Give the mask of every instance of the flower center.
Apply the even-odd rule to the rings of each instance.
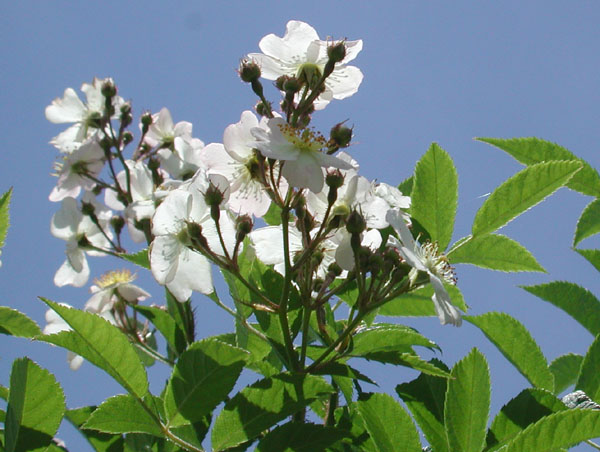
[[[306,83],[309,87],[313,88],[315,86],[322,76],[322,71],[321,67],[316,64],[312,63],[304,63],[298,68],[297,77],[301,81]]]
[[[303,129],[298,129],[293,127],[288,124],[280,124],[279,127],[281,132],[286,140],[302,151],[311,152],[317,152],[325,146],[328,141],[319,133],[307,128]]]
[[[433,273],[448,283],[455,285],[456,283],[456,276],[453,268],[449,263],[446,256],[442,253],[439,252],[438,246],[437,242],[426,242],[421,247],[422,260],[425,267],[429,269]]]
[[[123,284],[130,283],[136,279],[136,275],[131,273],[128,269],[124,269],[122,270],[117,270],[108,272],[104,274],[99,278],[95,280],[95,284],[102,289],[117,286]]]

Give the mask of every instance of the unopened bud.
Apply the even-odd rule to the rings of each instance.
[[[129,103],[125,103],[121,106],[120,111],[120,119],[123,128],[128,126],[132,121],[133,119],[131,113],[131,106]]]
[[[299,79],[295,77],[288,77],[284,83],[283,84],[283,89],[281,89],[287,93],[295,94],[296,93],[301,89],[302,85]]]
[[[336,277],[340,276],[343,270],[342,269],[336,262],[332,262],[328,267],[327,271],[335,277]]]
[[[255,108],[256,111],[259,116],[264,116],[268,117],[271,113],[271,107],[269,103],[268,102],[266,103],[262,101],[261,101],[259,102],[258,102]]]
[[[333,127],[330,132],[330,140],[336,145],[341,148],[348,147],[352,139],[353,129],[345,126],[344,127],[343,123],[339,123]]]
[[[346,57],[346,46],[344,41],[340,41],[327,47],[327,53],[329,60],[335,63],[340,62]]]
[[[118,236],[121,232],[125,224],[125,221],[123,217],[119,216],[113,216],[110,221],[111,226]]]
[[[304,197],[305,196],[298,196],[295,200],[293,206],[296,217],[301,221],[304,217],[306,212],[305,207],[306,201]]]
[[[114,97],[117,93],[117,89],[112,80],[107,80],[102,84],[101,91],[102,95],[106,98],[110,98]]]
[[[366,223],[363,217],[359,212],[355,210],[355,211],[351,212],[346,219],[346,227],[349,233],[353,235],[361,234],[366,228]]]
[[[124,145],[126,145],[130,144],[133,140],[134,138],[132,133],[128,131],[123,134],[123,141]]]
[[[243,215],[236,218],[236,225],[235,223],[236,231],[236,242],[242,242],[247,235],[251,232],[253,227],[253,223],[252,218],[248,215]]]
[[[147,112],[141,115],[140,121],[142,125],[142,134],[146,134],[150,126],[153,122],[153,119],[151,113]]]
[[[238,72],[240,77],[243,82],[250,83],[259,79],[261,75],[261,71],[258,64],[252,60],[242,59],[239,68]]]
[[[286,75],[281,75],[276,79],[274,85],[275,83],[276,88],[281,91],[285,91],[284,86],[288,79],[289,81],[290,77]]]
[[[196,223],[190,222],[187,225],[187,233],[192,245],[198,248],[207,249],[209,248],[208,243],[206,239],[203,235],[203,230],[202,226]]]

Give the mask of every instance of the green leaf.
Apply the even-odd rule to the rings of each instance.
[[[571,316],[583,326],[594,336],[600,334],[600,301],[590,292],[584,288],[573,283],[562,281],[556,281],[545,284],[530,286],[519,286],[522,288],[561,309]]]
[[[600,272],[600,249],[575,249],[575,251],[585,258],[590,263]]]
[[[307,423],[299,423],[289,422],[276,428],[267,434],[259,443],[256,449],[259,452],[304,452],[323,451],[327,450],[337,442],[347,436],[347,433],[338,429]]]
[[[65,412],[65,402],[63,393],[61,388],[52,374],[39,366],[28,358],[18,358],[13,363],[10,379],[10,388],[5,427],[5,452],[43,451],[50,443],[60,424]]]
[[[465,320],[477,326],[499,350],[533,386],[552,391],[554,390],[554,377],[541,350],[524,325],[506,313],[490,312],[477,316],[464,316]]]
[[[409,176],[409,177],[402,181],[398,186],[398,190],[400,190],[402,194],[406,196],[410,196],[412,192],[414,179],[414,176]]]
[[[132,307],[146,317],[158,330],[164,337],[172,351],[178,356],[186,349],[187,345],[185,337],[185,333],[179,326],[173,317],[166,311],[157,307],[153,307],[137,305]]]
[[[349,405],[343,406],[336,409],[334,414],[336,421],[336,429],[350,432],[352,439],[352,447],[342,448],[341,450],[357,451],[364,452],[379,452],[379,449],[375,445],[366,429],[363,418],[358,411],[355,403],[350,403]]]
[[[584,239],[600,232],[600,199],[596,199],[586,206],[581,215],[577,223],[576,230],[574,237],[573,246],[575,246]]]
[[[548,196],[561,187],[581,168],[581,163],[577,161],[550,161],[529,166],[507,180],[497,188],[486,200],[476,214],[472,228],[472,235],[477,236],[492,232],[505,225],[519,215],[542,201]]]
[[[60,332],[56,334],[39,336],[37,339],[63,347],[79,355],[108,373],[129,392],[139,398],[143,397],[148,391],[148,383],[145,369],[137,354],[136,350],[123,333],[100,316],[61,305],[46,299],[42,298],[45,303],[60,315],[73,330]]]
[[[554,392],[555,394],[559,394],[570,386],[576,383],[581,367],[583,356],[573,353],[569,353],[558,357],[551,362],[549,367],[554,376],[555,385]]]
[[[497,234],[486,234],[478,237],[471,238],[465,241],[459,246],[450,251],[447,256],[449,260],[452,264],[463,263],[470,264],[485,268],[507,272],[518,272],[522,271],[539,272],[545,272],[544,268],[540,265],[532,254],[524,247],[517,242],[503,235]]]
[[[329,362],[324,365],[320,366],[311,373],[318,375],[327,375],[336,376],[359,380],[364,381],[371,384],[376,385],[376,383],[367,376],[363,374],[359,371],[348,365],[337,362]]]
[[[432,285],[428,285],[393,299],[386,303],[379,309],[378,314],[386,316],[411,317],[432,316],[437,316],[431,297],[432,298],[434,291]],[[466,312],[468,308],[460,291],[456,285],[445,284],[445,287],[449,294],[453,304]]]
[[[8,397],[9,393],[8,388],[4,387],[5,386],[0,385],[0,398],[6,401],[8,400]]]
[[[86,429],[92,429],[107,433],[128,433],[132,432],[143,433],[147,433],[159,437],[164,436],[158,419],[143,408],[139,400],[129,395],[118,395],[109,398],[102,403],[91,415],[87,421],[82,427]]]
[[[484,446],[490,402],[490,381],[488,365],[484,357],[477,349],[473,349],[470,353],[453,367],[446,394],[444,410],[444,418],[450,451],[473,452],[480,452]]]
[[[123,451],[123,438],[121,434],[116,435],[90,430],[85,430],[80,427],[88,420],[92,413],[97,408],[94,406],[87,406],[75,409],[67,410],[65,417],[71,422],[88,441],[93,447],[96,452],[119,452]]]
[[[296,412],[312,402],[334,391],[322,378],[310,375],[292,375],[285,373],[269,378],[263,379],[245,388],[228,401],[220,414],[215,421],[212,432],[212,447],[217,450],[232,447],[255,438],[263,431]]]
[[[118,255],[123,259],[149,270],[150,268],[150,263],[149,259],[148,248],[144,249],[132,254],[127,254],[123,253]]]
[[[582,361],[580,371],[575,388],[584,391],[586,395],[596,402],[600,402],[600,335],[598,335],[592,343]]]
[[[417,345],[423,346],[432,349],[439,348],[434,342],[423,336],[415,330],[407,326],[395,324],[376,324],[371,327],[365,328],[353,336],[353,346],[348,353],[352,356],[369,358],[370,355],[380,352],[397,352],[404,353],[412,351],[412,346]]]
[[[0,306],[0,333],[10,335],[21,337],[31,338],[42,333],[38,325],[26,315],[14,309],[8,307]]]
[[[388,394],[379,394],[375,393],[360,399],[355,404],[364,421],[366,429],[369,433],[372,440],[380,451],[396,451],[401,446],[402,451],[411,452],[421,452],[421,447],[419,435],[408,413]]]
[[[425,436],[428,441],[436,452],[449,452],[449,447],[444,425],[444,408],[445,396],[447,388],[447,379],[439,377],[428,375],[422,373],[419,377],[408,383],[403,383],[396,386],[396,391],[400,397],[408,407]],[[434,359],[430,363],[446,374],[449,370],[441,361]]]
[[[455,167],[448,153],[434,142],[416,165],[411,195],[411,215],[429,234],[431,239],[438,242],[440,250],[445,250],[450,241],[452,235],[458,199],[458,181]]]
[[[571,178],[566,185],[573,190],[578,191],[584,194],[594,196],[600,195],[600,177],[595,169],[592,168],[588,163],[574,155],[571,151],[554,143],[533,137],[526,138],[501,139],[495,138],[475,138],[478,140],[495,146],[506,152],[522,164],[531,165],[545,161],[562,160],[577,160],[583,164],[583,169]]]
[[[9,218],[9,206],[12,194],[12,187],[0,197],[0,247],[1,249],[4,245],[5,240],[10,223]]]
[[[534,388],[529,388],[524,390],[516,397],[506,404],[500,411],[495,418],[488,432],[487,439],[487,447],[496,450],[501,446],[511,440],[528,426],[536,422],[540,419],[553,413],[567,409],[564,404],[551,393],[542,389]]]
[[[438,377],[449,378],[450,374],[436,365],[435,365],[430,362],[425,361],[417,355],[407,353],[403,353],[399,355],[399,360],[398,364],[411,368],[426,374]]]
[[[600,411],[590,410],[566,410],[543,417],[518,434],[503,452],[550,452],[561,447],[567,448],[575,445],[585,440],[600,437]]]
[[[249,356],[248,352],[241,349],[213,339],[207,339],[194,343],[181,355],[173,371],[166,390],[164,404],[169,427],[200,421],[220,403],[224,401],[234,386],[244,366],[245,361]]]
[[[271,203],[269,208],[265,215],[264,214],[262,218],[267,225],[276,226],[281,224],[281,208],[276,205],[275,203]]]

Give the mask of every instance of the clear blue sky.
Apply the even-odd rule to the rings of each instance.
[[[454,240],[468,234],[475,213],[486,194],[521,168],[510,156],[472,139],[477,136],[508,137],[535,136],[557,142],[600,169],[600,64],[600,7],[596,2],[522,1],[491,2],[317,1],[292,2],[240,1],[4,2],[0,9],[0,82],[1,192],[13,185],[12,224],[2,256],[0,303],[22,310],[43,326],[45,310],[37,295],[81,307],[88,297],[87,289],[55,288],[51,278],[64,259],[64,242],[49,235],[50,216],[60,207],[46,199],[56,180],[49,175],[56,153],[47,142],[63,128],[46,122],[43,109],[68,86],[78,88],[95,77],[114,77],[122,97],[133,100],[134,113],[168,107],[176,121],[186,120],[194,123],[194,135],[206,143],[221,141],[223,130],[256,102],[248,87],[240,82],[235,71],[240,57],[258,50],[258,40],[267,33],[283,35],[288,19],[306,20],[323,37],[363,39],[365,48],[354,62],[366,75],[358,93],[348,100],[332,102],[314,123],[326,131],[336,122],[347,119],[355,126],[355,145],[349,150],[361,165],[362,174],[394,185],[410,175],[415,163],[434,140],[450,153],[459,172],[460,198]],[[565,314],[516,287],[562,279],[575,282],[600,295],[599,274],[570,247],[577,218],[591,198],[563,189],[501,231],[529,248],[549,273],[509,275],[463,266],[457,268],[459,284],[473,315],[496,310],[508,312],[528,326],[549,360],[568,352],[584,353],[593,338]],[[71,408],[101,402],[105,397],[122,392],[115,382],[88,363],[75,373],[68,369],[64,350],[1,336],[0,383],[7,385],[13,359],[26,354],[57,375]],[[441,327],[435,318],[406,321],[443,346],[443,360],[451,365],[477,345],[489,360],[493,385],[492,414],[528,384],[475,328],[467,323],[460,328]],[[203,336],[231,330],[231,320],[197,295],[198,331]],[[407,369],[373,365],[375,379],[385,392],[416,375]],[[59,435],[73,451],[90,450],[71,428],[62,426]],[[106,259],[91,259],[92,277],[124,264]],[[158,393],[168,372],[158,364],[149,372]],[[161,303],[161,292],[149,277],[138,280]],[[599,247],[598,237],[582,242],[584,248]]]

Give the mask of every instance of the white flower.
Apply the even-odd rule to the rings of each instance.
[[[327,52],[327,47],[337,43],[336,41],[330,42],[320,40],[316,30],[309,25],[300,21],[288,21],[286,28],[286,32],[283,38],[270,34],[261,39],[259,47],[263,53],[253,53],[248,55],[249,59],[254,61],[261,67],[261,76],[269,80],[274,80],[283,75],[301,77],[305,74],[313,74],[318,77],[322,75],[328,59]],[[362,40],[355,41],[345,41],[346,55],[344,59],[336,65],[333,71],[325,81],[325,90],[316,100],[314,105],[317,110],[322,109],[333,99],[343,99],[350,96],[356,92],[363,79],[363,74],[359,69],[353,66],[347,66],[347,63],[354,59],[362,48]]]
[[[415,242],[401,214],[396,210],[390,210],[385,218],[401,238],[399,242],[393,235],[388,237],[388,245],[395,247],[409,265],[413,267],[410,277],[415,279],[418,271],[426,272],[434,289],[434,294],[432,298],[436,312],[442,325],[449,323],[459,327],[462,323],[461,314],[452,304],[443,283],[456,284],[453,271],[445,257],[438,252],[437,243],[428,243],[421,245]]]
[[[180,137],[186,140],[191,140],[192,124],[188,122],[182,121],[174,125],[170,112],[167,108],[162,108],[159,113],[152,115],[153,120],[144,138],[144,141],[151,146],[171,147],[174,143],[175,137]]]
[[[87,102],[84,104],[72,88],[67,88],[64,92],[63,98],[56,98],[45,110],[46,119],[54,123],[76,123],[55,138],[50,142],[63,152],[70,152],[81,144],[98,126],[98,121],[101,117],[104,110],[104,97],[101,92],[103,83],[114,83],[110,78],[102,79],[94,78],[91,84],[84,83],[80,89],[85,93]],[[124,101],[120,96],[114,96],[111,103],[115,109],[115,116],[119,114],[119,110]]]
[[[95,284],[91,286],[90,290],[93,294],[86,303],[84,310],[100,314],[112,310],[115,303],[122,299],[128,303],[135,304],[150,297],[150,293],[131,283],[135,280],[136,275],[127,270],[113,271],[106,273],[100,278],[95,280]]]
[[[167,148],[159,149],[157,153],[161,161],[161,167],[165,169],[173,178],[181,180],[188,180],[196,173],[199,168],[206,168],[206,164],[204,160],[205,150],[204,144],[200,139],[194,138],[187,140],[179,136],[174,138],[173,149]]]
[[[179,302],[187,301],[194,290],[204,294],[213,293],[213,287],[210,262],[205,256],[189,248],[191,241],[188,230],[188,224],[195,224],[201,226],[203,236],[207,241],[211,250],[218,254],[224,254],[214,223],[210,215],[210,208],[206,203],[203,196],[209,185],[208,179],[204,171],[199,170],[192,180],[168,194],[156,211],[152,219],[152,232],[155,237],[150,250],[150,260],[152,273],[158,283],[167,287]],[[221,213],[219,222],[228,252],[232,251],[235,244],[235,231],[233,223],[225,211]]]
[[[81,189],[91,190],[97,183],[89,177],[97,178],[104,166],[104,151],[98,143],[95,138],[91,138],[69,154],[63,156],[63,162],[55,162],[55,168],[57,171],[58,180],[56,185],[49,196],[50,201],[57,202],[62,200],[67,197],[76,197],[80,194]]]
[[[283,167],[282,174],[291,186],[299,188],[307,188],[316,193],[322,190],[324,183],[324,176],[321,167],[331,167],[341,169],[352,169],[352,164],[336,157],[320,151],[325,147],[326,142],[325,138],[309,129],[294,129],[281,118],[271,118],[267,124],[268,130],[254,127],[251,131],[257,141],[253,145],[266,157],[283,161]]]
[[[51,223],[51,235],[66,241],[66,252],[67,258],[55,275],[54,282],[59,287],[69,284],[80,288],[87,282],[90,272],[85,253],[92,255],[99,255],[99,253],[92,250],[84,251],[80,246],[81,242],[87,242],[99,248],[109,248],[110,244],[102,232],[92,221],[89,216],[84,216],[77,206],[77,202],[74,198],[68,197],[62,201],[60,210],[53,215]],[[110,232],[107,226],[111,212],[98,206],[95,211],[100,224],[110,238]]]

